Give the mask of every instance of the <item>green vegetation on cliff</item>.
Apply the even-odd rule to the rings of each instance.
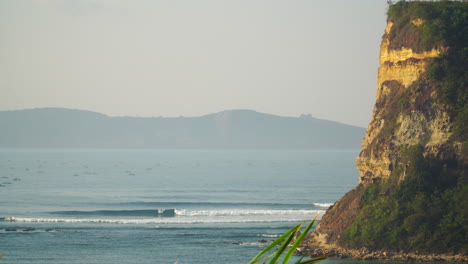
[[[451,1],[435,2],[411,2],[401,1],[396,4],[389,7],[388,14],[388,21],[393,22],[393,26],[389,36],[390,44],[389,48],[394,49],[409,48],[416,52],[428,51],[434,48],[453,47],[457,49],[465,46],[466,44],[468,33],[466,26],[468,15],[466,12],[466,2]],[[418,21],[422,22],[419,25]]]
[[[394,174],[406,173],[406,178],[395,188],[395,183],[390,180],[368,186],[364,191],[360,201],[362,209],[353,224],[346,230],[343,241],[344,246],[353,248],[366,247],[372,249],[383,249],[401,251],[417,251],[423,253],[439,253],[452,252],[457,253],[468,249],[468,206],[466,202],[468,191],[468,178],[466,174],[457,170],[453,170],[454,166],[426,160],[423,156],[423,148],[418,145],[404,150],[405,156],[400,166],[394,170]],[[398,175],[392,175],[391,179],[396,179]]]
[[[445,157],[430,157],[425,154],[425,145],[429,139],[420,139],[420,144],[396,149],[394,153],[400,153],[400,159],[392,164],[392,175],[387,179],[381,179],[373,184],[366,186],[360,199],[360,208],[355,220],[345,231],[339,243],[345,247],[354,248],[366,247],[372,249],[377,249],[426,253],[468,253],[468,180],[467,171],[468,137],[468,68],[468,3],[444,1],[440,2],[409,2],[401,1],[389,7],[388,16],[393,26],[388,36],[390,43],[389,48],[396,50],[406,48],[419,52],[435,49],[443,51],[441,55],[428,63],[427,71],[408,87],[403,89],[397,81],[389,81],[384,84],[393,89],[387,100],[376,106],[384,111],[382,116],[386,121],[374,146],[375,150],[382,147],[381,143],[393,149],[390,139],[396,135],[400,125],[397,119],[401,114],[409,115],[412,111],[427,112],[435,111],[435,106],[449,113],[453,127],[450,142],[460,142],[461,158]]]
[[[399,128],[398,118],[399,114],[407,114],[414,110],[429,112],[433,109],[433,104],[442,105],[447,108],[453,123],[453,140],[468,142],[468,107],[466,103],[468,99],[468,46],[468,3],[448,1],[438,2],[411,2],[401,1],[389,7],[388,14],[388,21],[394,23],[388,35],[389,49],[397,50],[405,48],[417,52],[429,51],[434,49],[442,51],[440,56],[429,61],[426,72],[422,73],[418,80],[406,88],[399,82],[395,80],[388,80],[383,83],[391,92],[386,99],[378,103],[377,107],[383,111],[382,117],[386,121],[379,136],[375,139],[383,143],[393,136]],[[436,97],[430,95],[437,92]],[[374,144],[374,148],[380,147]]]
[[[466,103],[468,99],[468,46],[468,4],[464,2],[445,1],[441,2],[409,2],[401,1],[389,7],[388,14],[388,20],[394,23],[389,35],[390,49],[408,48],[417,52],[428,51],[432,49],[447,49],[444,53],[429,64],[427,73],[422,76],[420,81],[413,84],[413,88],[422,86],[420,82],[427,81],[425,85],[441,93],[440,97],[443,103],[450,107],[455,125],[455,137],[463,137],[464,141],[468,140],[466,131],[468,130],[468,107]],[[407,91],[400,99],[397,105],[402,106],[409,105]]]

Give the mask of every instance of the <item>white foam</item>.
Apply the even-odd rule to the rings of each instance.
[[[242,246],[249,246],[264,247],[266,244],[267,246],[267,243],[253,242],[242,242],[237,245]]]
[[[271,238],[275,238],[279,237],[279,235],[269,234],[261,234],[257,236],[262,237]]]
[[[72,218],[74,217],[62,218],[34,217],[6,217],[3,221],[20,222],[41,222],[64,223],[84,223],[107,224],[172,224],[211,223],[250,223],[273,222],[293,222],[310,220],[323,214],[324,210],[266,210],[244,209],[231,209],[209,210],[191,210],[184,209],[175,211],[175,217],[130,217],[82,218]]]
[[[301,214],[297,215],[273,215],[251,216],[238,216],[216,217],[208,216],[186,217],[155,218],[135,219],[113,219],[109,218],[103,219],[99,218],[38,218],[16,217],[10,217],[5,221],[20,222],[25,222],[29,223],[33,222],[42,223],[83,223],[106,224],[154,224],[158,225],[163,224],[189,224],[212,223],[258,223],[281,222],[295,222],[309,220],[316,216],[316,214],[306,215]]]
[[[35,233],[57,233],[62,232],[64,231],[56,230],[33,230],[17,229],[13,231],[6,231],[5,229],[1,229],[0,232],[1,233]]]
[[[333,205],[335,203],[313,203],[314,206],[320,207],[327,208]]]
[[[176,210],[176,215],[181,216],[276,216],[281,215],[285,216],[290,215],[305,215],[310,216],[316,215],[323,210],[266,210],[244,209],[233,209],[231,210]]]

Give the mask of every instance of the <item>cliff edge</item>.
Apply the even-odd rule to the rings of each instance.
[[[380,63],[375,104],[371,120],[362,143],[362,150],[355,163],[359,172],[359,185],[348,193],[329,208],[306,243],[306,254],[371,259],[468,261],[468,178],[467,174],[468,162],[468,104],[468,68],[468,3],[451,1],[433,2],[400,2],[389,6],[387,24],[380,48]]]

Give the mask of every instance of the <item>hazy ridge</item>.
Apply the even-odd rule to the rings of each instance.
[[[15,148],[163,148],[315,148],[359,148],[366,129],[336,122],[318,119],[309,115],[298,117],[284,117],[261,113],[251,110],[232,110],[196,117],[112,117],[102,114],[88,111],[59,108],[39,108],[33,109],[6,111],[0,111],[0,123],[3,128],[0,132],[0,147]]]

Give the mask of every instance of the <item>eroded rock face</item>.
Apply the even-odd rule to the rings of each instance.
[[[359,171],[359,185],[335,203],[322,218],[315,231],[308,241],[309,244],[323,249],[340,248],[339,241],[344,232],[354,221],[359,210],[359,201],[365,187],[371,184],[393,177],[398,177],[397,181],[404,180],[405,172],[395,176],[392,171],[402,159],[402,149],[409,146],[420,145],[424,147],[424,156],[439,159],[460,159],[461,144],[450,140],[453,127],[451,118],[446,107],[437,100],[438,95],[433,86],[425,83],[421,77],[425,72],[430,60],[440,55],[446,49],[440,48],[418,53],[408,48],[403,48],[396,50],[390,49],[389,35],[394,23],[388,22],[382,41],[380,55],[380,67],[378,73],[378,78],[375,107],[365,137],[362,142],[362,150],[356,160],[356,166]],[[412,21],[417,26],[423,25],[423,20]],[[414,82],[420,82],[416,86]],[[405,105],[400,105],[404,101]]]
[[[425,69],[427,65],[427,59],[433,58],[439,56],[443,49],[432,49],[432,50],[419,53],[415,52],[411,49],[407,48],[403,48],[395,50],[389,48],[390,42],[388,36],[393,25],[390,21],[387,25],[380,49],[380,54],[379,59],[380,65],[378,73],[378,81],[377,100],[386,94],[382,94],[386,89],[381,89],[383,82],[390,80],[396,80],[404,86],[407,87],[415,81],[417,80],[420,75]]]
[[[359,208],[359,201],[363,191],[362,185],[359,185],[348,193],[335,203],[332,207],[328,209],[326,214],[320,221],[316,229],[315,236],[307,242],[312,243],[319,244],[323,247],[328,247],[328,245],[334,245],[336,241],[338,241],[346,228],[353,222]],[[336,221],[336,219],[340,219],[340,221]]]
[[[388,22],[381,45],[376,98],[371,120],[362,143],[362,150],[356,160],[356,166],[359,171],[359,184],[328,209],[315,230],[306,240],[305,254],[365,259],[428,260],[468,261],[466,242],[466,200],[468,161],[468,146],[466,101],[468,97],[466,89],[466,41],[465,37],[466,24],[463,19],[468,11],[468,4],[459,2],[406,2],[402,1],[388,7]]]
[[[441,48],[419,53],[407,48],[396,50],[389,49],[389,36],[393,23],[389,22],[382,40],[380,56],[380,67],[378,73],[378,84],[376,96],[376,102],[371,120],[362,143],[362,150],[355,163],[360,174],[359,179],[360,184],[367,185],[379,179],[384,179],[390,177],[392,171],[401,154],[399,150],[403,147],[419,144],[431,146],[432,155],[437,155],[437,146],[443,146],[451,136],[451,120],[443,105],[438,105],[434,99],[436,93],[429,88],[412,94],[408,106],[411,110],[407,113],[401,113],[396,116],[389,117],[388,112],[396,110],[391,108],[398,104],[397,100],[425,71],[429,60],[440,55],[445,50]],[[424,22],[419,20],[416,24],[421,26]],[[384,129],[389,135],[385,135]]]

